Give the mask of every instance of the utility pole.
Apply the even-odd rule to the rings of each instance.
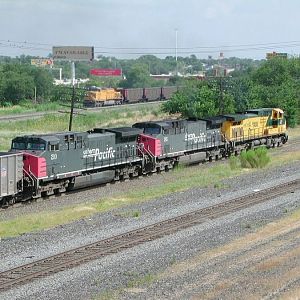
[[[72,91],[71,108],[70,112],[69,127],[69,131],[72,131],[73,112],[74,108],[75,96],[75,63],[73,62],[71,63],[72,67],[72,85],[73,87]]]
[[[220,103],[219,108],[220,112],[218,113],[223,114],[224,112],[224,91],[223,80],[223,76],[220,76],[219,79],[220,95]]]
[[[178,29],[175,29],[175,52],[176,68],[176,76],[178,76],[178,63],[177,59],[178,61],[177,54],[178,38]]]
[[[35,85],[34,92],[34,99],[36,105],[37,102],[37,89]]]

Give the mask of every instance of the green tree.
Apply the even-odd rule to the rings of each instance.
[[[2,91],[2,93],[1,91],[2,97],[1,101],[2,103],[6,102],[10,102],[13,104],[17,104],[20,100],[33,98],[34,94],[34,81],[32,77],[27,76],[23,74],[17,73],[10,71],[9,71],[5,73],[5,77],[2,77],[1,87]]]
[[[225,92],[220,91],[220,89],[216,82],[212,82],[208,83],[206,82],[190,81],[184,88],[173,96],[170,100],[163,104],[163,110],[171,114],[176,113],[180,113],[182,117],[189,118],[199,118],[218,115],[223,108],[225,113],[232,113],[234,110],[234,101],[233,96]],[[221,95],[220,93],[224,93]]]
[[[255,97],[259,104],[264,107],[278,107],[284,109],[287,114],[287,118],[289,126],[295,126],[297,121],[297,114],[299,110],[299,100],[300,90],[299,86],[300,74],[300,60],[297,58],[288,59],[274,58],[267,61],[258,69],[252,74],[252,78],[255,85],[253,87],[250,91],[250,96],[256,94]]]
[[[48,99],[52,91],[53,87],[53,78],[49,71],[49,70],[44,69],[42,68],[32,67],[28,75],[31,75],[34,81],[35,88],[36,90],[37,96],[40,100],[44,100]]]
[[[151,86],[151,81],[149,70],[147,65],[139,63],[137,63],[131,67],[126,77],[126,80],[125,80],[120,84],[124,87],[132,88],[145,87]]]

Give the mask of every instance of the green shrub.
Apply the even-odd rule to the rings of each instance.
[[[258,158],[259,166],[260,168],[264,167],[270,162],[270,158],[267,151],[266,147],[260,147],[255,151],[256,153]]]
[[[254,150],[243,151],[240,156],[240,161],[242,169],[243,168],[262,168],[266,166],[270,161],[270,157],[268,156],[267,149],[264,147],[260,147]]]
[[[231,156],[229,159],[229,164],[231,169],[234,170],[238,169],[240,166],[240,160],[239,158],[235,156]]]

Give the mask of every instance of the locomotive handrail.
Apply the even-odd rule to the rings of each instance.
[[[24,173],[30,178],[33,184],[33,186],[36,186],[37,180],[38,179],[30,170],[30,165],[29,168],[28,173],[27,171],[24,167],[23,169]]]

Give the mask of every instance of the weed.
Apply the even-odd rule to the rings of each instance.
[[[170,263],[170,265],[174,265],[176,262],[177,261],[175,256],[174,254],[171,258]]]
[[[153,116],[158,117],[160,113],[160,111],[156,110],[152,110],[152,112],[151,112]]]
[[[231,156],[229,159],[229,163],[230,167],[232,170],[236,170],[236,169],[240,168],[241,164],[240,165],[240,160],[239,158],[235,156]]]
[[[108,290],[98,295],[93,296],[91,299],[94,300],[110,300],[119,299],[119,292],[117,291],[112,291]]]
[[[174,168],[175,173],[176,172],[179,172],[187,167],[185,166],[187,165],[181,164],[176,164]]]
[[[267,149],[264,147],[260,147],[255,150],[243,151],[240,156],[240,163],[242,168],[262,168],[266,166],[270,161],[270,157],[268,156]]]
[[[142,286],[149,285],[157,278],[157,276],[153,274],[148,273],[146,274],[141,276],[137,274],[133,274],[133,276],[134,278],[130,280],[127,284],[127,287],[130,288]]]
[[[141,215],[142,214],[138,211],[134,211],[132,214],[132,217],[137,218],[139,218]]]
[[[248,223],[244,225],[244,228],[249,229],[251,228],[251,224]]]
[[[220,182],[216,182],[215,184],[214,182],[214,187],[215,189],[219,189],[223,187],[223,184]]]

